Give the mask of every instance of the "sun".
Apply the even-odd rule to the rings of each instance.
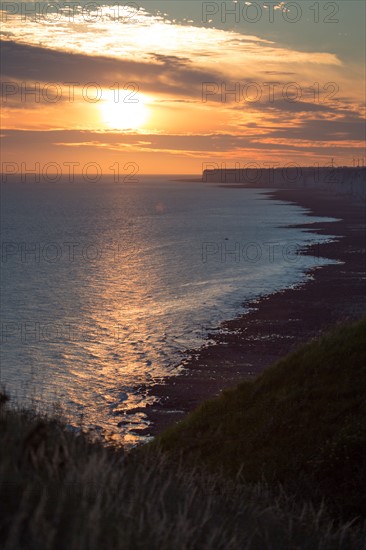
[[[149,116],[149,110],[146,104],[147,98],[141,94],[133,91],[129,90],[104,90],[100,104],[100,109],[103,121],[105,125],[112,129],[125,130],[136,130],[142,128]]]

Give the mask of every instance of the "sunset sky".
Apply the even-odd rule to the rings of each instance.
[[[104,173],[111,174],[117,165],[122,172],[128,163],[136,164],[141,173],[197,174],[209,163],[231,166],[256,162],[263,164],[295,162],[302,165],[328,164],[333,156],[337,165],[352,165],[353,158],[364,158],[365,36],[365,3],[359,0],[282,2],[259,0],[255,2],[201,2],[197,0],[148,1],[127,3],[106,2],[88,3],[88,9],[82,9],[83,3],[42,4],[7,2],[2,5],[2,171],[11,171],[23,163],[29,166],[57,163],[65,169],[72,163],[77,174],[87,162],[98,163]]]

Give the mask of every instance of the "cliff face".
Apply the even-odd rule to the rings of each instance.
[[[209,183],[220,183],[232,185],[245,185],[249,187],[299,188],[310,188],[326,190],[332,193],[341,194],[363,201],[366,200],[366,167],[357,167],[353,168],[347,167],[338,168],[326,167],[285,167],[283,168],[254,168],[232,169],[222,168],[204,170],[202,176],[202,181]]]

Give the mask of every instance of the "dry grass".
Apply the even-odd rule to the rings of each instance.
[[[365,396],[366,392],[365,347],[366,320],[309,344],[268,370],[254,382],[245,383],[216,400],[209,401],[184,421],[161,436],[156,443],[127,454],[121,449],[104,447],[82,432],[76,433],[66,429],[60,411],[51,418],[39,412],[18,410],[10,407],[4,392],[0,392],[0,544],[2,550],[212,550],[321,550],[365,550],[366,528],[360,520],[345,522],[334,510],[361,510],[364,502],[365,456]],[[310,498],[317,491],[317,499]]]
[[[0,421],[1,452],[0,469],[0,545],[3,550],[95,550],[155,549],[168,550],[198,549],[254,550],[298,548],[312,550],[362,548],[362,533],[348,524],[334,528],[323,509],[314,510],[311,505],[300,504],[278,491],[275,496],[264,483],[248,485],[216,475],[209,475],[195,468],[171,463],[156,451],[126,455],[120,450],[113,450],[89,441],[87,437],[68,432],[60,422],[26,412],[11,410],[2,398]]]
[[[324,498],[334,518],[346,521],[366,516],[366,318],[353,324],[339,326],[333,331],[303,346],[265,371],[255,379],[244,382],[234,389],[223,392],[221,396],[206,402],[179,424],[167,430],[152,443],[152,447],[158,447],[173,458],[182,456],[186,464],[193,460],[210,472],[222,472],[235,477],[241,470],[244,481],[257,483],[264,478],[274,485],[280,483],[297,499],[304,498],[319,505]]]

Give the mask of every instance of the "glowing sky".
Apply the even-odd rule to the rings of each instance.
[[[328,164],[333,156],[337,165],[352,164],[352,158],[364,157],[365,37],[365,3],[357,0],[330,2],[297,1],[289,4],[260,0],[253,2],[208,2],[174,0],[116,3],[90,3],[86,10],[81,3],[40,4],[8,2],[2,5],[2,134],[3,162],[32,164],[97,162],[105,173],[111,173],[110,166],[116,163],[136,163],[140,173],[200,173],[206,163],[265,162],[296,162],[303,165]],[[223,3],[231,13],[223,14]]]

